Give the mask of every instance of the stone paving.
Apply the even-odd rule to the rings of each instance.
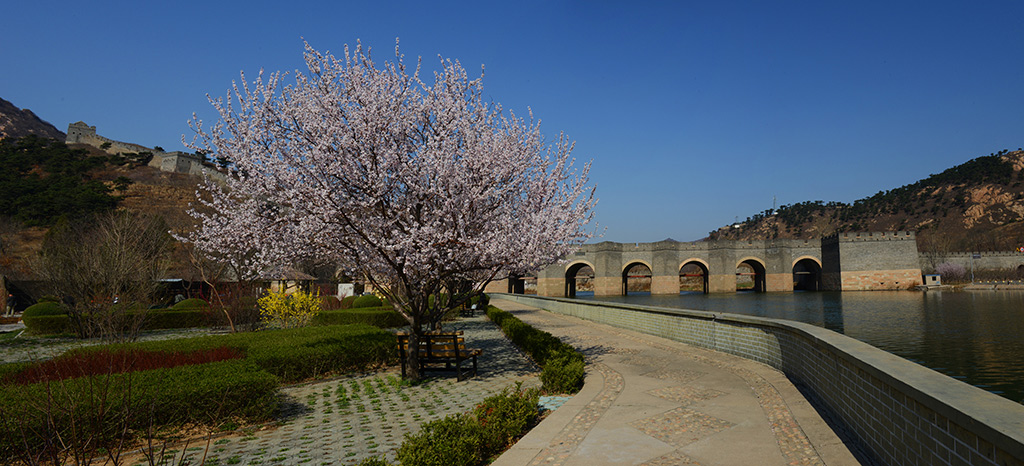
[[[485,398],[521,383],[523,388],[540,387],[538,368],[503,336],[500,330],[485,317],[472,317],[446,325],[445,330],[462,330],[468,347],[484,349],[479,361],[478,375],[458,382],[451,371],[414,386],[403,384],[397,369],[287,387],[282,389],[282,414],[273,424],[211,439],[208,449],[205,440],[167,452],[166,456],[171,464],[185,454],[193,465],[254,465],[269,466],[318,465],[322,466],[356,464],[366,458],[382,456],[392,460],[406,433],[417,432],[422,423],[471,410]]]
[[[767,366],[730,355],[702,349],[664,339],[542,311],[506,300],[494,302],[528,324],[556,335],[585,352],[588,371],[587,387],[564,407],[547,419],[495,463],[502,465],[558,466],[621,464],[656,466],[683,464],[750,464],[821,465],[826,463],[805,432],[787,401],[800,407],[800,417],[829,451],[830,464],[858,464],[850,452],[834,446],[842,443],[784,377],[781,373]],[[776,386],[783,387],[790,398],[783,398]]]

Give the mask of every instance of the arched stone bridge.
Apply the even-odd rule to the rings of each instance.
[[[582,283],[597,296],[627,295],[633,280],[648,281],[651,294],[679,294],[682,282],[706,293],[736,292],[738,283],[759,292],[778,292],[795,290],[875,290],[906,289],[921,284],[921,274],[914,232],[883,232],[845,233],[816,240],[707,241],[695,242],[616,243],[608,242],[585,245],[573,255],[536,273],[536,293],[542,296],[573,297]],[[489,284],[487,291],[522,293],[533,277],[514,277]]]

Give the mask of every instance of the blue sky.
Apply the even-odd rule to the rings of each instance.
[[[586,2],[582,1],[496,2],[59,2],[43,1],[7,3],[0,35],[0,96],[65,130],[68,123],[84,120],[108,138],[178,150],[192,111],[209,120],[213,117],[205,95],[222,96],[241,71],[290,71],[302,67],[302,37],[318,49],[337,51],[359,39],[374,49],[379,60],[391,57],[396,36],[404,54],[434,66],[437,55],[460,60],[470,71],[486,65],[485,95],[522,115],[530,106],[552,140],[562,131],[577,142],[575,157],[595,162],[591,177],[598,190],[597,218],[609,241],[697,240],[716,228],[772,207],[773,195],[782,204],[821,199],[847,202],[912,182],[978,156],[1024,146],[1024,1],[966,2]]]

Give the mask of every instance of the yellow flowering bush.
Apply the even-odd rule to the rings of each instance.
[[[292,328],[306,326],[321,310],[319,293],[312,293],[301,291],[289,295],[283,292],[276,292],[272,290],[268,290],[266,295],[258,299],[258,303],[262,321],[274,326],[285,328]]]

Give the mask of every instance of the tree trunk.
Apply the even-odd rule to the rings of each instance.
[[[421,324],[418,318],[414,317],[409,334],[408,343],[405,356],[406,360],[406,375],[409,380],[415,382],[421,380],[422,375],[420,370],[419,351],[418,352],[420,338],[422,334]]]

